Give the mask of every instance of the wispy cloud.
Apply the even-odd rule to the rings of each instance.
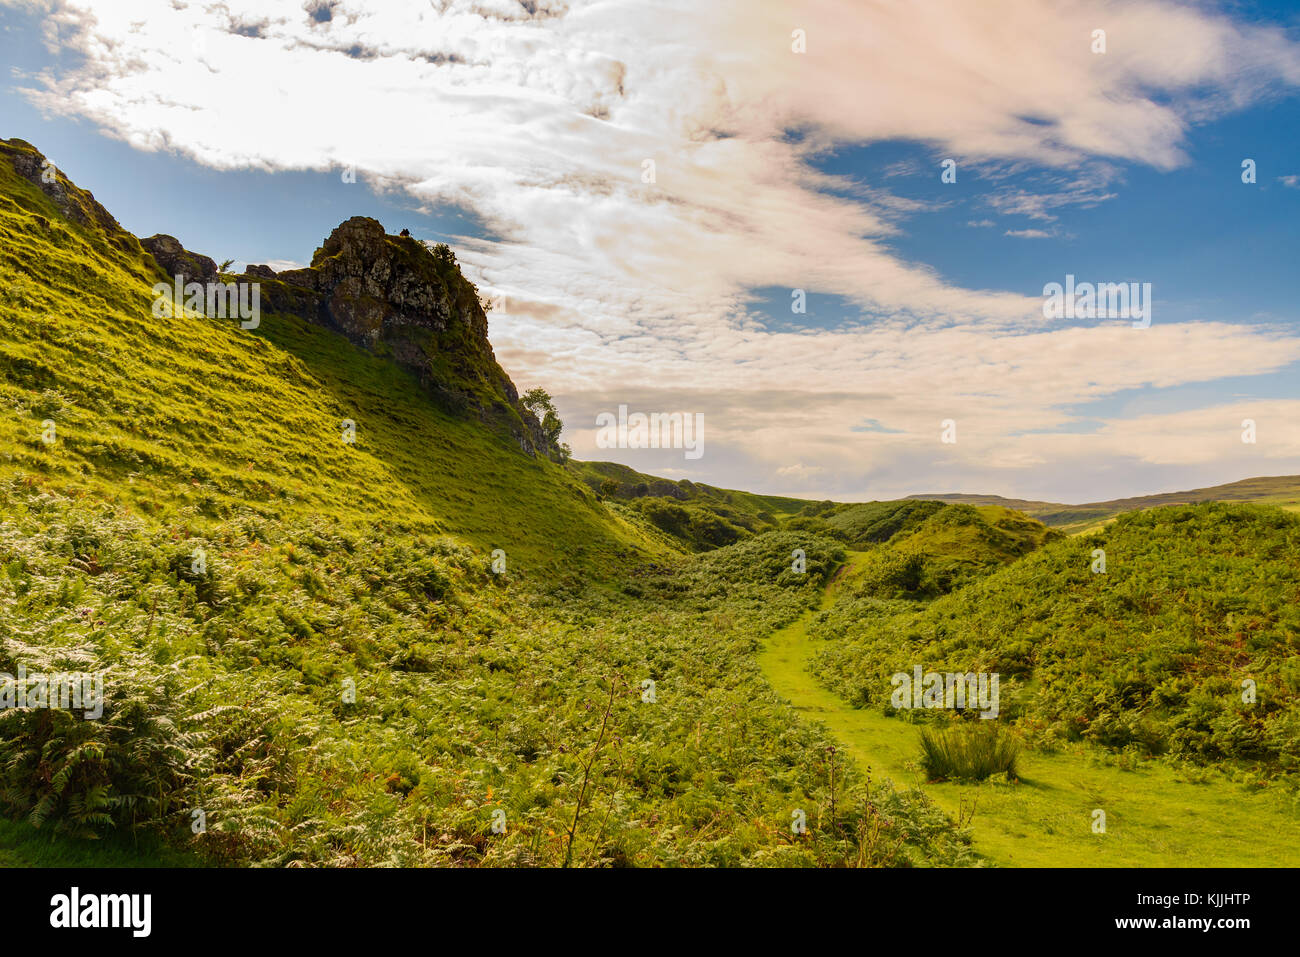
[[[1118,175],[1112,165],[1105,163],[1090,163],[1085,171],[1072,176],[1049,175],[1037,177],[1038,188],[1034,190],[1019,188],[1003,188],[986,199],[987,204],[997,212],[1006,215],[1019,215],[1046,222],[1056,221],[1059,210],[1066,207],[1091,208],[1114,198],[1117,194],[1108,188]]]

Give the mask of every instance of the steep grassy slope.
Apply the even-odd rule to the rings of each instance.
[[[1002,714],[1033,742],[1083,740],[1111,747],[1204,760],[1228,759],[1259,762],[1275,771],[1295,771],[1300,759],[1300,518],[1273,507],[1206,503],[1129,513],[1097,533],[1053,541],[1009,566],[929,603],[889,601],[864,588],[855,601],[843,602],[814,626],[814,635],[827,641],[816,665],[828,683],[852,701],[888,710],[891,674],[913,670],[997,672],[1002,676]]]
[[[519,572],[534,568],[585,573],[618,566],[620,553],[663,548],[600,505],[583,485],[543,459],[526,456],[470,418],[451,415],[419,388],[412,375],[386,359],[352,347],[342,336],[298,317],[264,314],[257,330],[241,330],[236,320],[152,316],[150,287],[161,278],[147,253],[127,234],[65,220],[45,195],[0,157],[0,329],[0,403],[9,413],[0,418],[0,453],[6,466],[39,474],[59,488],[78,489],[155,514],[190,509],[215,519],[246,509],[272,519],[319,515],[345,522],[395,522],[427,533],[446,528],[483,549],[503,548]],[[344,443],[344,419],[356,422],[355,443]],[[47,420],[54,424],[53,443],[42,441]],[[66,195],[81,196],[75,185],[63,182]]]

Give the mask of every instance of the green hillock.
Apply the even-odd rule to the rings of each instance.
[[[681,544],[695,551],[706,551],[731,544],[753,534],[791,526],[791,520],[808,504],[805,500],[725,489],[684,479],[670,480],[646,474],[617,463],[570,461],[567,468],[605,502],[626,504],[626,511],[639,516]]]
[[[925,501],[905,500],[834,506],[822,519],[830,533],[853,548],[868,550],[868,557],[847,589],[850,595],[919,600],[942,595],[1059,537],[1061,533],[1009,509],[991,506],[977,507]]]
[[[235,320],[153,316],[151,287],[160,279],[152,258],[132,237],[65,220],[47,197],[0,158],[0,265],[5,293],[0,303],[0,400],[9,413],[0,418],[0,462],[65,490],[92,495],[163,518],[189,510],[216,521],[246,511],[277,520],[314,515],[345,524],[394,521],[428,533],[448,531],[484,550],[504,548],[519,569],[589,574],[618,566],[625,556],[664,549],[646,531],[602,508],[581,483],[542,457],[523,454],[511,437],[483,427],[478,417],[448,409],[407,370],[384,355],[357,348],[338,332],[298,315],[265,312],[257,329],[243,330]],[[355,425],[355,441],[345,442],[347,421]],[[54,442],[45,442],[46,422],[52,423]]]
[[[840,603],[816,625],[816,635],[827,640],[815,666],[827,683],[857,703],[888,711],[891,675],[920,665],[927,671],[1000,673],[1004,714],[1027,739],[1050,747],[1053,741],[1086,741],[1107,747],[1207,761],[1228,759],[1262,762],[1275,770],[1294,771],[1300,760],[1300,569],[1300,517],[1266,506],[1213,503],[1128,513],[1096,533],[1052,540],[1016,561],[929,602],[891,601],[863,588],[855,601]]]

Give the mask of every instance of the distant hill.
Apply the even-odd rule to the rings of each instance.
[[[685,480],[672,480],[643,473],[618,463],[569,461],[567,469],[601,498],[625,502],[676,538],[703,549],[731,543],[745,534],[778,527],[821,531],[856,547],[883,541],[901,530],[911,532],[942,503],[1001,509],[1003,520],[1017,512],[1056,530],[1072,534],[1092,530],[1121,514],[1160,506],[1212,502],[1257,502],[1300,512],[1300,476],[1255,477],[1212,487],[1072,505],[1062,503],[1011,498],[990,494],[954,493],[915,494],[902,499],[850,503],[768,495],[722,488]]]
[[[736,542],[747,535],[786,526],[790,518],[806,513],[812,503],[803,499],[764,495],[716,487],[687,480],[670,480],[639,472],[627,466],[615,463],[569,461],[566,467],[603,501],[643,518],[677,541],[698,550],[707,550]]]
[[[911,495],[908,499],[984,505],[997,505],[1016,510],[1038,519],[1045,524],[1068,531],[1079,531],[1114,517],[1122,513],[1167,505],[1191,504],[1213,501],[1238,502],[1253,502],[1300,508],[1300,475],[1250,478],[1214,487],[1133,497],[1077,505],[1008,498],[996,495],[939,493]]]

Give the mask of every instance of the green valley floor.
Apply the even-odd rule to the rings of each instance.
[[[885,777],[901,787],[918,787],[957,819],[969,820],[975,851],[988,863],[999,866],[1151,867],[1156,866],[1294,866],[1300,858],[1294,813],[1275,793],[1254,793],[1217,770],[1196,781],[1197,773],[1152,760],[1125,765],[1122,758],[1095,747],[1079,745],[1051,754],[1023,751],[1016,783],[927,783],[916,762],[920,726],[851,705],[819,683],[807,667],[816,647],[806,627],[815,609],[765,639],[760,657],[761,669],[774,689],[802,714],[823,724],[863,772],[876,782]],[[863,562],[866,552],[849,552],[849,560],[828,585],[820,607],[833,605],[837,590]],[[1095,810],[1105,811],[1105,834],[1092,832]]]

